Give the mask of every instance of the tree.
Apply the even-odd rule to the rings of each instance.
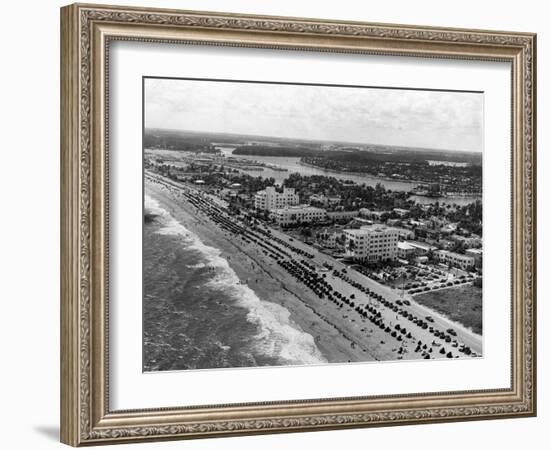
[[[456,241],[453,246],[452,251],[457,253],[464,254],[466,249],[465,246],[464,241],[458,240],[460,241]]]
[[[434,255],[435,257],[433,250],[430,248],[428,251],[428,252],[426,256],[427,256],[429,261],[432,262],[434,261]]]

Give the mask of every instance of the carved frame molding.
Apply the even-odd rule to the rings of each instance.
[[[160,10],[76,4],[62,8],[61,42],[62,64],[61,88],[62,246],[61,252],[62,328],[61,338],[62,400],[61,410],[62,441],[71,445],[101,444],[142,440],[315,430],[338,428],[527,416],[533,416],[536,410],[535,273],[536,249],[535,132],[536,38],[533,34],[375,24],[183,11]],[[285,49],[451,58],[511,61],[513,74],[512,165],[513,220],[512,383],[510,390],[434,394],[430,393],[402,396],[300,401],[144,411],[112,412],[108,409],[107,262],[108,197],[106,193],[108,158],[108,113],[106,109],[109,43],[114,39]]]

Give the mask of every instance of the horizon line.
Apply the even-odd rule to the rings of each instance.
[[[254,138],[264,138],[285,139],[316,143],[332,143],[349,144],[371,146],[383,146],[393,148],[398,148],[424,150],[432,151],[461,153],[474,154],[483,154],[483,150],[465,150],[443,149],[428,147],[414,147],[403,145],[383,144],[379,144],[364,142],[329,140],[309,139],[297,137],[247,134],[239,133],[215,131],[192,130],[184,129],[165,128],[155,127],[144,127],[144,132],[148,130],[156,130],[182,132],[193,133],[200,133],[225,135],[242,136]]]

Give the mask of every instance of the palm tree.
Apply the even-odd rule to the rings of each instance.
[[[347,247],[350,252],[352,252],[354,251],[356,247],[355,242],[353,239],[350,239],[348,243]]]

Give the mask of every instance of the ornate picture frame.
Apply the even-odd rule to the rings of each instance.
[[[61,441],[72,446],[286,432],[534,416],[536,412],[536,208],[536,35],[528,33],[439,28],[218,13],[75,4],[61,8]],[[109,44],[117,40],[169,43],[199,43],[204,45],[454,59],[510,62],[512,69],[511,97],[512,101],[512,170],[511,177],[512,215],[511,386],[506,389],[428,393],[384,396],[299,400],[223,405],[114,411],[109,407],[108,260],[109,112],[107,107]]]

